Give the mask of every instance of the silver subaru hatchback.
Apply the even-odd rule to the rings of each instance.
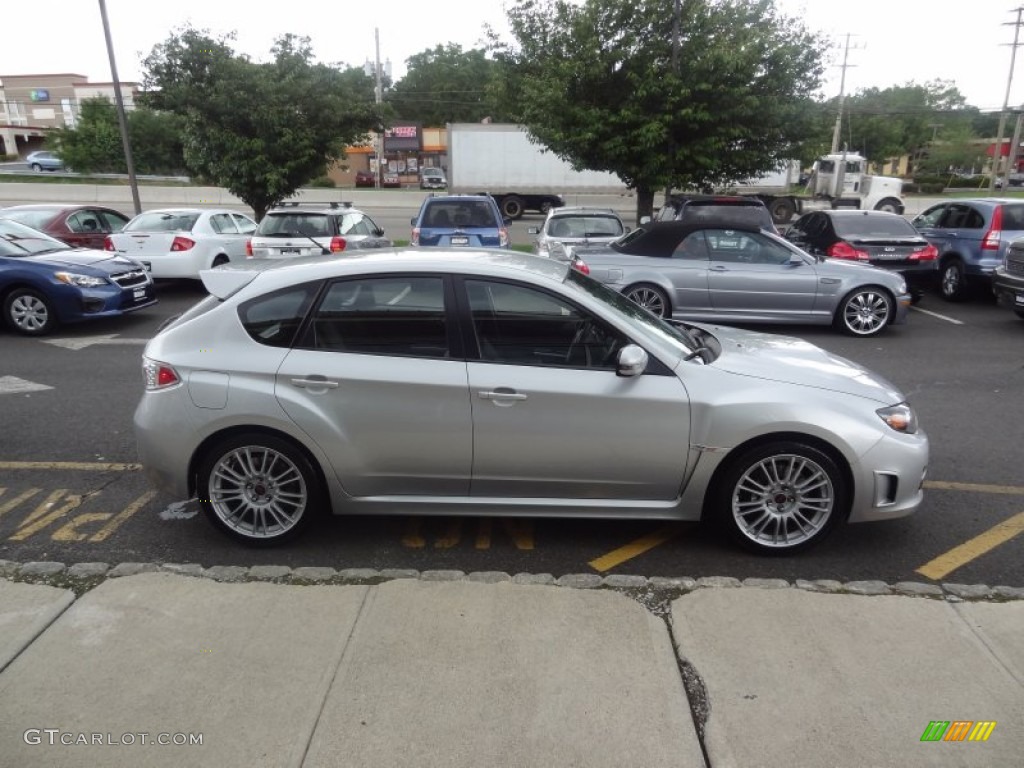
[[[144,350],[145,391],[134,415],[140,458],[150,478],[179,499],[197,498],[206,516],[219,530],[247,544],[268,545],[293,537],[319,514],[453,514],[716,520],[750,550],[790,553],[815,544],[840,523],[894,518],[909,514],[921,504],[929,443],[903,393],[865,368],[798,339],[661,319],[563,262],[516,253],[459,249],[393,249],[289,261],[252,261],[202,273],[209,296],[161,331]]]

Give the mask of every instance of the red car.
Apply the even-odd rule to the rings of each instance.
[[[0,209],[0,218],[11,219],[45,233],[74,247],[103,249],[106,236],[120,231],[131,218],[116,210],[101,206],[77,204],[41,204],[18,205]]]
[[[369,171],[357,171],[355,178],[355,185],[357,188],[362,187],[375,187],[376,185],[374,174]]]

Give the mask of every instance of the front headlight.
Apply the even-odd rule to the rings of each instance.
[[[905,281],[901,281],[898,286],[898,290],[900,294],[904,294],[907,293],[907,285]]]
[[[54,277],[59,281],[66,284],[82,287],[95,287],[107,285],[108,281],[104,278],[62,271],[54,273]]]
[[[918,428],[917,418],[913,409],[906,402],[895,405],[879,409],[876,412],[881,419],[893,430],[907,434],[913,434],[917,432]]]

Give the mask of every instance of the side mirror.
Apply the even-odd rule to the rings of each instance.
[[[650,216],[644,216],[640,218],[639,222],[640,226],[648,223],[652,220]]]
[[[527,233],[533,235],[537,235],[540,233],[540,229],[537,227],[530,227],[527,229]]]
[[[790,266],[798,266],[803,265],[806,263],[803,258],[796,254],[792,254],[789,259],[790,260],[786,263]]]
[[[385,233],[384,229],[380,227],[377,227],[375,231],[375,235],[379,237],[384,235]]]
[[[629,233],[631,230],[632,229],[628,226],[624,226],[624,234]]]
[[[412,217],[410,220],[410,224],[411,226],[415,226],[416,224],[416,217]]]
[[[616,374],[621,377],[634,377],[642,374],[646,368],[648,363],[648,355],[645,350],[634,344],[628,344],[621,349],[618,354]]]

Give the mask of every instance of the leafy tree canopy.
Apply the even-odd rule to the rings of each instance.
[[[612,171],[638,192],[638,216],[651,213],[654,190],[661,187],[696,188],[726,184],[772,170],[781,159],[803,156],[820,123],[820,107],[811,99],[820,82],[825,44],[799,21],[779,15],[772,0],[679,0],[678,35],[674,29],[673,4],[651,0],[513,0],[507,14],[515,44],[491,43],[498,59],[505,64],[505,83],[531,136],[578,169]]]
[[[496,123],[510,119],[511,112],[501,104],[500,93],[496,86],[498,75],[498,63],[488,58],[485,49],[464,50],[456,43],[425,50],[407,59],[407,73],[388,93],[386,99],[398,119],[420,122],[428,126],[443,126],[451,122],[478,122],[489,116]]]
[[[127,169],[115,105],[104,96],[83,100],[76,127],[59,129],[51,135],[64,162],[71,168],[84,173],[125,173]],[[173,114],[155,111],[144,105],[126,113],[135,169],[140,174],[178,175],[184,173],[184,163],[180,120]]]
[[[258,219],[305,183],[324,174],[328,163],[342,157],[346,146],[366,141],[368,132],[380,125],[381,117],[374,100],[374,83],[362,70],[315,63],[308,39],[289,34],[278,38],[272,49],[272,61],[261,63],[233,52],[234,34],[214,39],[208,33],[185,26],[156,47],[144,61],[144,83],[152,105],[179,115],[183,121],[184,158],[191,172],[229,190],[253,208]]]

